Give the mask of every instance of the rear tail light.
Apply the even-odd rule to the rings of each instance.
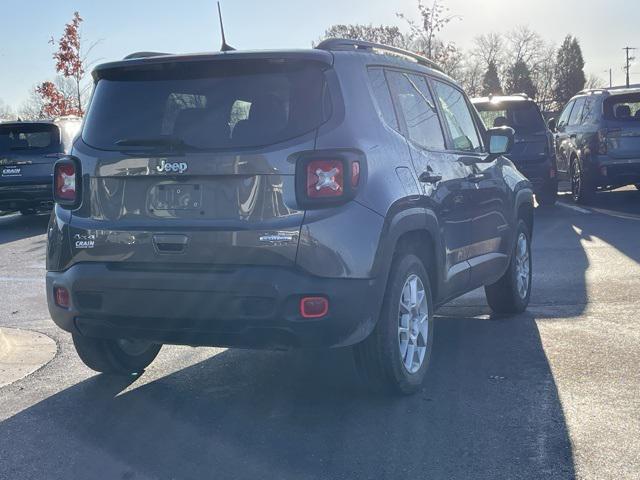
[[[338,160],[312,160],[307,165],[307,173],[306,177],[307,191],[308,198],[331,197],[338,197],[344,194],[344,165],[342,161]]]
[[[80,180],[79,163],[70,157],[65,157],[54,164],[54,200],[59,204],[65,207],[72,207],[77,205],[79,198]]]
[[[305,152],[300,154],[296,160],[296,194],[299,205],[303,208],[310,209],[343,204],[354,198],[361,182],[362,170],[364,166],[364,154],[354,150],[327,150],[323,151]]]
[[[300,302],[300,315],[304,318],[320,318],[326,315],[328,311],[329,304],[327,299],[323,297],[303,297]]]
[[[54,287],[54,299],[56,305],[62,308],[68,309],[70,305],[70,298],[69,291],[64,287],[56,286],[58,287]]]
[[[606,129],[599,129],[598,132],[598,153],[601,154],[606,154],[607,152],[607,140],[608,130]]]

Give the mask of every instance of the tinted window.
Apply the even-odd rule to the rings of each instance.
[[[574,106],[575,101],[570,101],[566,106],[561,114],[561,115],[558,121],[558,127],[560,127],[566,125],[567,123],[572,110],[573,104]]]
[[[621,95],[613,95],[605,100],[604,105],[605,115],[607,119],[625,121],[640,121],[640,92]]]
[[[392,71],[387,72],[393,90],[396,103],[406,125],[409,139],[425,149],[445,150],[444,138],[433,99],[427,87],[426,80],[422,76]]]
[[[399,130],[397,120],[393,106],[389,89],[383,69],[379,68],[369,68],[369,76],[373,93],[379,109],[385,122],[394,129]]]
[[[580,123],[583,107],[585,103],[585,97],[581,97],[576,100],[572,111],[569,117],[568,125],[577,125]]]
[[[453,149],[457,150],[478,152],[482,150],[481,144],[471,112],[462,93],[458,90],[446,84],[436,81],[434,83],[437,96],[453,140]]]
[[[135,148],[147,148],[155,142],[168,141],[187,144],[184,148],[208,149],[259,146],[283,141],[313,130],[326,119],[328,103],[323,71],[318,64],[306,62],[220,62],[166,65],[161,70],[143,66],[132,70],[117,69],[108,72],[97,83],[82,134],[85,142],[98,148],[108,149]]]
[[[518,133],[527,133],[540,131],[545,129],[544,120],[536,104],[529,101],[514,101],[512,102],[496,102],[476,103],[475,106],[478,111],[480,116],[487,127],[511,126]]]
[[[598,123],[599,117],[599,113],[597,108],[598,104],[596,97],[590,96],[586,98],[581,117],[580,123],[584,125],[589,124],[594,124]]]
[[[60,136],[58,128],[52,124],[34,124],[26,123],[24,124],[10,124],[0,125],[0,153],[44,153],[56,151],[60,143]]]

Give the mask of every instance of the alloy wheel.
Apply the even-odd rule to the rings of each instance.
[[[398,320],[398,337],[400,357],[405,369],[411,374],[416,373],[421,367],[424,361],[428,344],[429,328],[429,308],[423,282],[417,275],[411,274],[406,280],[402,289],[399,307]]]

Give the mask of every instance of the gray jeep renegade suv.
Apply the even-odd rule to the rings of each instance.
[[[89,367],[101,372],[126,373],[143,371],[165,343],[258,348],[334,347],[353,346],[358,367],[372,384],[410,394],[421,386],[429,361],[433,337],[433,312],[439,305],[483,285],[490,305],[497,312],[514,313],[526,309],[531,287],[532,185],[503,156],[513,143],[513,130],[507,127],[486,130],[464,92],[427,59],[380,44],[332,39],[311,50],[183,55],[145,54],[96,67],[92,103],[71,155],[56,162],[54,191],[57,203],[48,229],[47,288],[49,312],[60,327],[72,333],[78,354]]]

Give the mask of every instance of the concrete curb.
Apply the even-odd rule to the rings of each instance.
[[[54,340],[43,334],[31,331],[2,327],[0,331],[0,388],[23,378],[41,368],[54,358],[57,351],[57,346]]]

